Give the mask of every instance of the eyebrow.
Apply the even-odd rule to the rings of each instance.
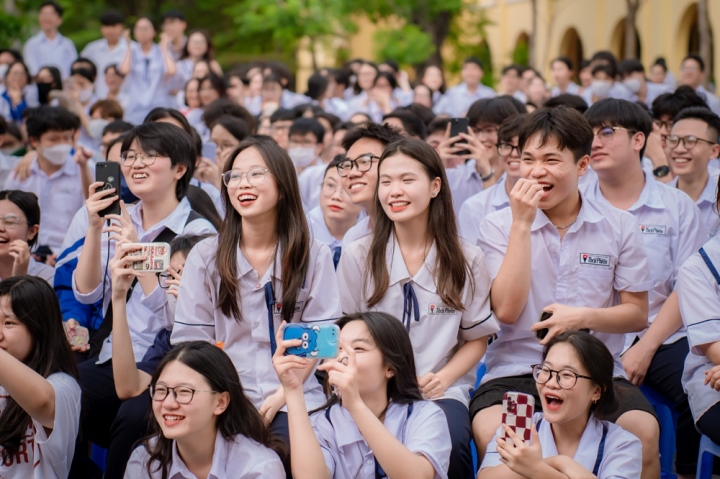
[[[192,389],[196,389],[198,388],[194,385],[186,383],[180,383],[173,387],[169,386],[168,384],[163,381],[157,381],[156,385],[161,385],[170,388],[179,388],[184,387]]]
[[[363,338],[358,338],[351,341],[351,344],[358,343],[358,342],[365,343],[369,345],[372,345],[371,341],[369,339]]]
[[[564,369],[570,370],[579,374],[581,374],[578,369],[572,366],[568,365],[561,365],[559,370],[566,370]],[[548,361],[544,361],[542,364],[550,367],[554,367],[552,363]]]

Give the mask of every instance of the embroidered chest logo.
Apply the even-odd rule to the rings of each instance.
[[[662,235],[666,235],[666,225],[641,225],[640,227],[642,235],[643,234]]]
[[[441,304],[436,304],[432,303],[428,305],[428,314],[433,315],[451,314],[455,314],[456,310]]]
[[[283,308],[283,304],[280,302],[276,302],[273,306],[273,314],[278,315],[282,314]],[[295,308],[294,312],[297,313],[301,311],[302,309],[303,302],[301,301],[295,303]]]
[[[595,254],[585,253],[580,253],[580,263],[585,264],[603,266],[610,266],[610,256],[608,255]]]

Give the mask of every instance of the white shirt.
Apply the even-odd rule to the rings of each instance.
[[[705,89],[701,84],[696,90],[696,91],[706,102],[709,108],[716,114],[720,114],[720,99],[716,96],[710,92]]]
[[[216,436],[212,464],[207,479],[224,479],[228,478],[239,479],[281,479],[285,478],[284,468],[278,455],[271,449],[245,436],[238,434],[231,440],[225,439],[219,430]],[[155,462],[152,468],[153,474],[148,477],[147,466],[150,456],[145,446],[141,445],[134,450],[130,458],[124,475],[125,479],[136,479],[141,478],[158,479],[162,478],[162,470],[155,471],[159,465]],[[172,479],[198,479],[189,469],[181,458],[177,448],[177,443],[173,440],[172,455],[167,478]]]
[[[139,283],[133,290],[127,305],[127,318],[136,363],[141,361],[149,346],[152,345],[157,332],[163,328],[172,329],[172,315],[168,309],[167,294],[159,285],[147,297]],[[138,242],[152,242],[166,227],[179,234],[194,234],[215,233],[214,227],[205,219],[197,219],[185,225],[191,209],[188,199],[184,198],[169,216],[145,231],[142,222],[142,201],[127,207],[131,221],[137,232]],[[103,279],[92,292],[80,293],[77,289],[77,269],[73,273],[72,285],[75,297],[82,304],[92,304],[104,298],[103,314],[105,314],[111,299],[111,276],[106,258],[114,256],[115,242],[108,241],[108,235],[103,234],[101,244],[101,259],[103,270]],[[98,360],[99,365],[112,357],[112,333],[103,344]]]
[[[654,285],[649,292],[648,324],[652,323],[668,297],[673,292],[680,267],[689,256],[696,252],[707,238],[707,232],[697,208],[686,194],[646,176],[645,185],[638,199],[627,211],[634,216],[642,236],[649,262],[649,266]],[[585,198],[609,208],[613,207],[601,193],[600,184],[596,183],[595,187],[585,190]],[[681,327],[666,340],[663,344],[671,344],[685,336],[685,329]],[[642,337],[643,333],[629,333],[626,346],[631,346],[637,336]]]
[[[555,97],[561,94],[567,94],[580,95],[581,86],[573,82],[570,82],[564,92],[560,90],[558,86],[553,87],[551,91],[551,97]]]
[[[481,84],[477,88],[475,92],[471,93],[464,82],[448,89],[435,105],[433,109],[436,115],[446,115],[456,118],[465,116],[467,111],[474,102],[481,99],[495,97],[496,93],[493,89]]]
[[[65,164],[57,171],[49,176],[39,167],[37,156],[31,164],[29,177],[23,181],[19,181],[13,174],[5,182],[4,189],[8,190],[15,189],[33,193],[38,196],[41,215],[40,229],[38,240],[38,245],[48,245],[54,253],[59,253],[68,227],[77,211],[86,203],[82,190],[81,175],[80,167],[69,157]]]
[[[497,183],[487,189],[480,192],[466,200],[460,209],[458,220],[460,236],[472,244],[477,244],[480,231],[480,225],[483,219],[489,214],[509,206],[509,198],[506,191],[505,178],[504,174]]]
[[[716,277],[700,253],[695,253],[687,260],[680,270],[677,287],[680,309],[683,322],[687,329],[687,335],[690,351],[686,357],[682,381],[684,389],[687,394],[692,414],[696,422],[713,406],[720,401],[720,393],[704,383],[706,371],[712,368],[713,364],[708,357],[704,355],[699,346],[720,341],[720,276]],[[702,246],[709,262],[714,266],[715,272],[720,271],[720,237],[715,236]]]
[[[363,113],[368,115],[375,123],[382,123],[384,114],[380,107],[375,100],[369,99],[368,94],[364,91],[350,99],[347,104],[348,108],[348,118],[357,113]],[[391,97],[390,105],[393,110],[399,105]]]
[[[291,109],[297,106],[311,103],[312,99],[304,95],[290,91],[284,88],[281,97],[280,104],[281,108],[287,109]]]
[[[22,158],[17,156],[6,155],[0,152],[0,182],[4,185],[7,180],[10,176],[15,167]],[[0,116],[2,116],[2,112],[0,112]]]
[[[169,78],[165,78],[166,74],[165,60],[158,44],[153,44],[149,53],[145,54],[138,43],[132,42],[131,47],[131,70],[124,80],[122,90],[129,95],[124,119],[134,124],[141,124],[147,114],[155,107],[172,107],[173,101],[169,94]]]
[[[538,211],[531,228],[531,287],[526,305],[515,324],[509,325],[501,323],[498,338],[489,345],[486,356],[487,372],[483,378],[482,384],[494,378],[531,374],[531,364],[541,363],[542,347],[530,327],[537,322],[544,307],[554,303],[580,307],[605,308],[618,305],[618,291],[641,292],[651,290],[652,284],[645,248],[635,218],[630,214],[584,198],[576,222],[568,228],[561,243],[558,231],[542,210]],[[490,274],[495,279],[506,253],[513,213],[509,207],[487,216],[481,225],[478,243],[485,255]],[[604,342],[615,358],[615,376],[626,377],[620,358],[624,343],[624,335],[594,332],[595,336]]]
[[[331,234],[327,226],[322,209],[318,206],[310,211],[307,215],[308,224],[310,228],[312,236],[317,240],[325,244],[334,252],[335,248],[342,246],[343,240],[339,240]]]
[[[31,419],[19,453],[5,461],[0,460],[0,476],[4,479],[66,479],[69,473],[79,427],[81,399],[81,390],[75,379],[64,373],[54,373],[46,378],[55,391],[55,416],[52,431],[48,437],[41,422]],[[5,407],[8,395],[6,390],[0,386],[0,413]]]
[[[128,46],[127,40],[123,38],[120,39],[114,48],[110,49],[108,42],[104,37],[88,44],[82,51],[80,55],[81,57],[90,59],[97,67],[97,75],[95,85],[95,92],[98,98],[105,99],[108,93],[108,88],[105,82],[105,69],[110,65],[114,64],[120,67],[126,53]]]
[[[225,352],[229,355],[238,371],[245,393],[258,409],[266,398],[276,392],[280,384],[272,363],[272,353],[269,333],[268,312],[264,288],[273,279],[276,302],[282,299],[282,266],[275,259],[261,278],[251,266],[237,246],[237,259],[238,298],[242,319],[238,321],[223,314],[219,304],[220,277],[216,268],[217,236],[199,242],[187,257],[177,302],[176,317],[171,338],[173,344],[191,340],[204,340],[212,343],[223,342]],[[310,246],[309,264],[303,287],[297,297],[293,322],[314,323],[332,321],[339,317],[341,310],[336,277],[329,248],[314,240]],[[314,374],[310,374],[306,380],[303,387],[309,410],[316,408],[325,403],[325,397]],[[273,311],[273,336],[282,321],[279,311]],[[276,258],[282,257],[279,251]]]
[[[306,168],[298,175],[298,182],[303,203],[306,210],[309,211],[318,206],[319,206],[319,200],[322,188],[322,184],[328,164],[321,162]]]
[[[705,186],[698,199],[695,203],[700,212],[702,222],[707,230],[709,236],[714,236],[720,227],[720,217],[717,210],[716,201],[718,178],[720,175],[720,170],[711,170]],[[675,177],[666,185],[677,188],[678,181],[678,177]]]
[[[349,412],[337,403],[331,407],[327,416],[327,410],[320,411],[312,415],[310,419],[331,477],[335,479],[368,479],[375,478],[375,460],[373,452],[365,440]],[[385,414],[384,425],[409,451],[424,457],[431,463],[435,471],[434,479],[446,479],[450,459],[451,443],[447,420],[441,409],[431,401],[417,401],[412,403],[412,412],[408,414],[409,405],[390,403]]]
[[[386,261],[389,277],[388,289],[381,300],[372,307],[368,307],[367,300],[374,292],[374,282],[365,273],[372,236],[367,236],[344,247],[338,270],[338,276],[343,312],[348,314],[360,311],[379,311],[387,313],[403,321],[412,342],[418,376],[440,371],[450,360],[459,348],[467,342],[491,335],[499,330],[497,320],[491,311],[489,294],[491,282],[482,252],[478,247],[460,240],[468,270],[466,281],[461,297],[464,311],[454,309],[444,304],[437,290],[434,272],[437,251],[435,241],[431,246],[423,267],[412,277],[408,271],[394,233],[386,246]],[[475,383],[476,372],[474,367],[455,383],[447,388],[443,397],[459,401],[468,406],[469,394]],[[415,299],[408,289],[412,289]],[[412,308],[417,308],[417,316]]]
[[[445,172],[453,199],[453,205],[456,216],[462,205],[467,199],[483,190],[483,184],[476,166],[476,160],[472,159],[454,168],[446,168]]]
[[[372,234],[372,228],[370,222],[370,216],[366,216],[361,219],[352,227],[347,231],[344,237],[342,242],[343,246],[347,246],[356,240],[368,235]]]
[[[29,260],[28,269],[27,275],[36,276],[48,282],[50,286],[54,286],[54,280],[55,270],[54,268],[43,263],[38,262],[31,256]],[[0,281],[2,281],[1,277]]]
[[[54,40],[51,40],[41,31],[35,35],[28,39],[23,48],[23,58],[32,76],[37,75],[40,69],[45,66],[52,66],[56,67],[60,70],[63,80],[69,77],[72,63],[77,59],[77,51],[72,41],[57,32]]]
[[[601,421],[591,415],[572,459],[589,471],[593,472],[597,459],[601,458],[597,475],[598,479],[640,479],[642,447],[639,439],[615,424],[605,421]],[[547,420],[543,420],[543,413],[538,413],[533,416],[533,421],[536,425],[540,421],[538,432],[543,458],[557,456],[558,452],[551,425]],[[496,466],[502,464],[500,456],[497,450],[497,440],[500,436],[500,428],[487,447],[487,452],[479,469]],[[601,457],[599,453],[603,434],[603,427],[608,428]]]

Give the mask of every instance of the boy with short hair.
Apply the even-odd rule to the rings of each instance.
[[[318,206],[321,186],[327,165],[321,161],[321,156],[324,146],[325,129],[320,122],[313,118],[301,117],[294,121],[289,131],[289,137],[287,150],[297,172],[301,195],[305,209],[309,211]]]
[[[185,30],[187,26],[186,16],[182,12],[175,10],[171,10],[164,13],[161,20],[161,24],[162,32],[168,35],[170,41],[168,47],[168,52],[175,61],[179,61],[188,38],[185,35]]]
[[[108,91],[108,87],[105,81],[105,73],[107,68],[111,65],[117,65],[121,64],[128,47],[128,42],[122,35],[124,27],[124,17],[121,12],[109,10],[102,13],[99,18],[101,27],[100,28],[103,38],[89,43],[81,52],[81,57],[87,58],[93,62],[97,67],[98,71],[96,84],[95,86],[97,97],[102,99],[106,98]]]
[[[63,80],[69,76],[72,62],[77,58],[77,52],[75,46],[71,40],[62,35],[57,31],[63,22],[62,18],[64,10],[59,4],[51,0],[46,0],[39,7],[38,20],[41,31],[29,39],[25,44],[23,50],[23,55],[26,64],[32,76],[37,75],[40,69],[45,66],[55,66],[60,70]]]
[[[491,88],[486,86],[481,83],[483,76],[483,65],[480,59],[473,57],[468,57],[464,62],[461,72],[462,83],[448,89],[445,93],[435,105],[433,109],[437,115],[447,115],[451,117],[463,117],[472,103],[480,99],[489,98],[496,96],[496,92]]]
[[[578,95],[580,91],[581,87],[572,81],[573,73],[573,62],[567,56],[559,56],[552,60],[550,64],[553,79],[556,85],[551,91],[551,97],[555,97],[564,94],[569,94]]]

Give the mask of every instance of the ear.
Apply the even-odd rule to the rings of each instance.
[[[40,142],[39,143],[39,138],[32,137],[28,137],[29,143],[31,147],[33,150],[37,150]]]
[[[39,225],[32,225],[28,230],[28,241],[31,241],[38,233],[39,229]]]
[[[315,155],[316,157],[320,157],[324,149],[324,144],[322,143],[317,143],[315,147]]]
[[[633,136],[632,143],[633,141],[633,148],[635,151],[639,151],[646,145],[647,141],[647,139],[643,132],[636,132]]]
[[[720,155],[720,144],[714,144],[712,147],[711,152],[710,159],[714,159],[719,157]]]
[[[176,165],[177,169],[174,176],[176,180],[180,180],[184,175],[187,171],[188,169],[187,165],[181,164]]]
[[[587,171],[589,167],[590,158],[588,155],[584,155],[577,163],[577,170],[578,176],[583,176]]]
[[[229,405],[230,397],[228,392],[223,392],[218,394],[215,405],[213,411],[213,415],[217,416],[221,415],[226,410]]]
[[[591,398],[593,404],[599,401],[602,396],[602,390],[600,386],[596,385],[592,395]]]
[[[395,376],[395,372],[392,368],[388,368],[385,373],[385,376],[388,380],[394,377]]]
[[[439,193],[441,189],[442,184],[441,183],[441,178],[437,177],[431,181],[431,195],[434,199]]]

